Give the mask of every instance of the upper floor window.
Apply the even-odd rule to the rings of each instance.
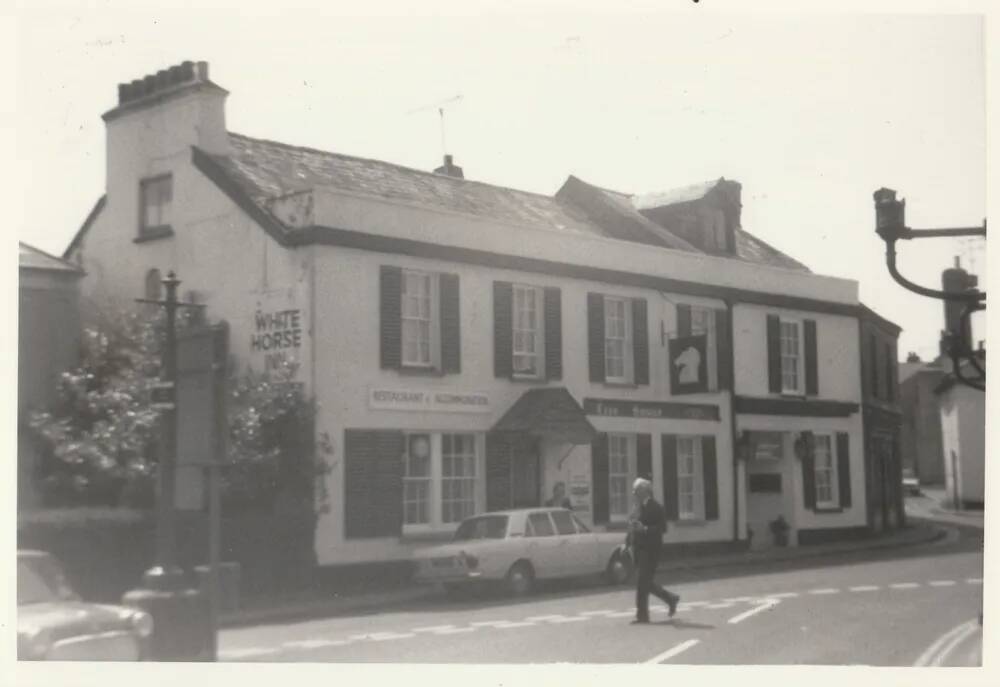
[[[802,371],[803,361],[801,327],[799,322],[795,321],[782,319],[780,323],[780,348],[781,370],[781,385],[783,393],[801,393],[803,377]]]
[[[890,343],[884,344],[885,358],[886,399],[886,400],[892,403],[895,399],[895,374],[894,376],[896,362],[893,353],[893,349]]]
[[[613,382],[632,382],[632,353],[631,337],[632,331],[629,303],[629,299],[610,297],[605,297],[604,302],[605,334],[605,380]]]
[[[394,266],[382,265],[379,272],[380,304],[380,362],[383,369],[407,370],[416,372],[459,373],[461,369],[461,322],[459,280],[458,275],[406,269]]]
[[[170,228],[172,221],[172,175],[164,175],[140,181],[140,188],[140,234],[148,233]]]
[[[513,372],[514,376],[539,377],[543,376],[544,356],[543,338],[544,332],[542,317],[542,292],[540,288],[515,284],[512,288],[512,350]]]
[[[402,361],[404,365],[428,367],[433,365],[433,336],[435,319],[433,291],[434,281],[431,274],[412,271],[404,271],[403,276],[402,309]]]

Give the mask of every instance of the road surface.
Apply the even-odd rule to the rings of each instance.
[[[781,568],[724,571],[715,580],[699,572],[680,579],[661,576],[659,581],[683,597],[677,617],[668,620],[665,607],[655,610],[650,626],[629,625],[634,613],[634,594],[630,589],[578,584],[551,587],[522,600],[477,597],[455,601],[442,597],[364,615],[223,630],[220,639],[221,661],[395,662],[406,663],[580,663],[787,664],[898,666],[979,664],[983,561],[980,530],[966,528],[961,537],[915,549],[860,554],[844,565],[844,559],[797,562],[795,569]]]

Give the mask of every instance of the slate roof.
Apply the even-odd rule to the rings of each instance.
[[[587,418],[582,408],[565,387],[541,387],[527,390],[510,408],[496,424],[491,431],[535,435],[552,435],[574,444],[587,444],[598,434]]]
[[[355,157],[258,139],[230,133],[231,156],[212,156],[259,205],[268,199],[311,188],[324,187],[380,197],[397,202],[408,202],[499,221],[589,235],[605,235],[604,231],[588,219],[583,212],[552,197],[405,167],[382,161]]]
[[[69,275],[82,275],[83,271],[75,264],[54,256],[30,245],[19,241],[19,268],[65,273]]]
[[[718,184],[720,180],[711,180],[669,190],[651,193],[639,194],[632,196],[632,202],[636,209],[640,210],[703,199]]]

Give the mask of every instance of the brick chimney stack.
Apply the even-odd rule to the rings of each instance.
[[[462,168],[453,164],[453,156],[449,154],[444,154],[444,164],[434,170],[435,173],[456,178],[463,179],[464,175]]]

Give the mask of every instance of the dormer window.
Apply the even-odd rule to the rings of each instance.
[[[139,239],[145,239],[166,236],[172,234],[172,175],[164,175],[140,181],[140,216]]]

